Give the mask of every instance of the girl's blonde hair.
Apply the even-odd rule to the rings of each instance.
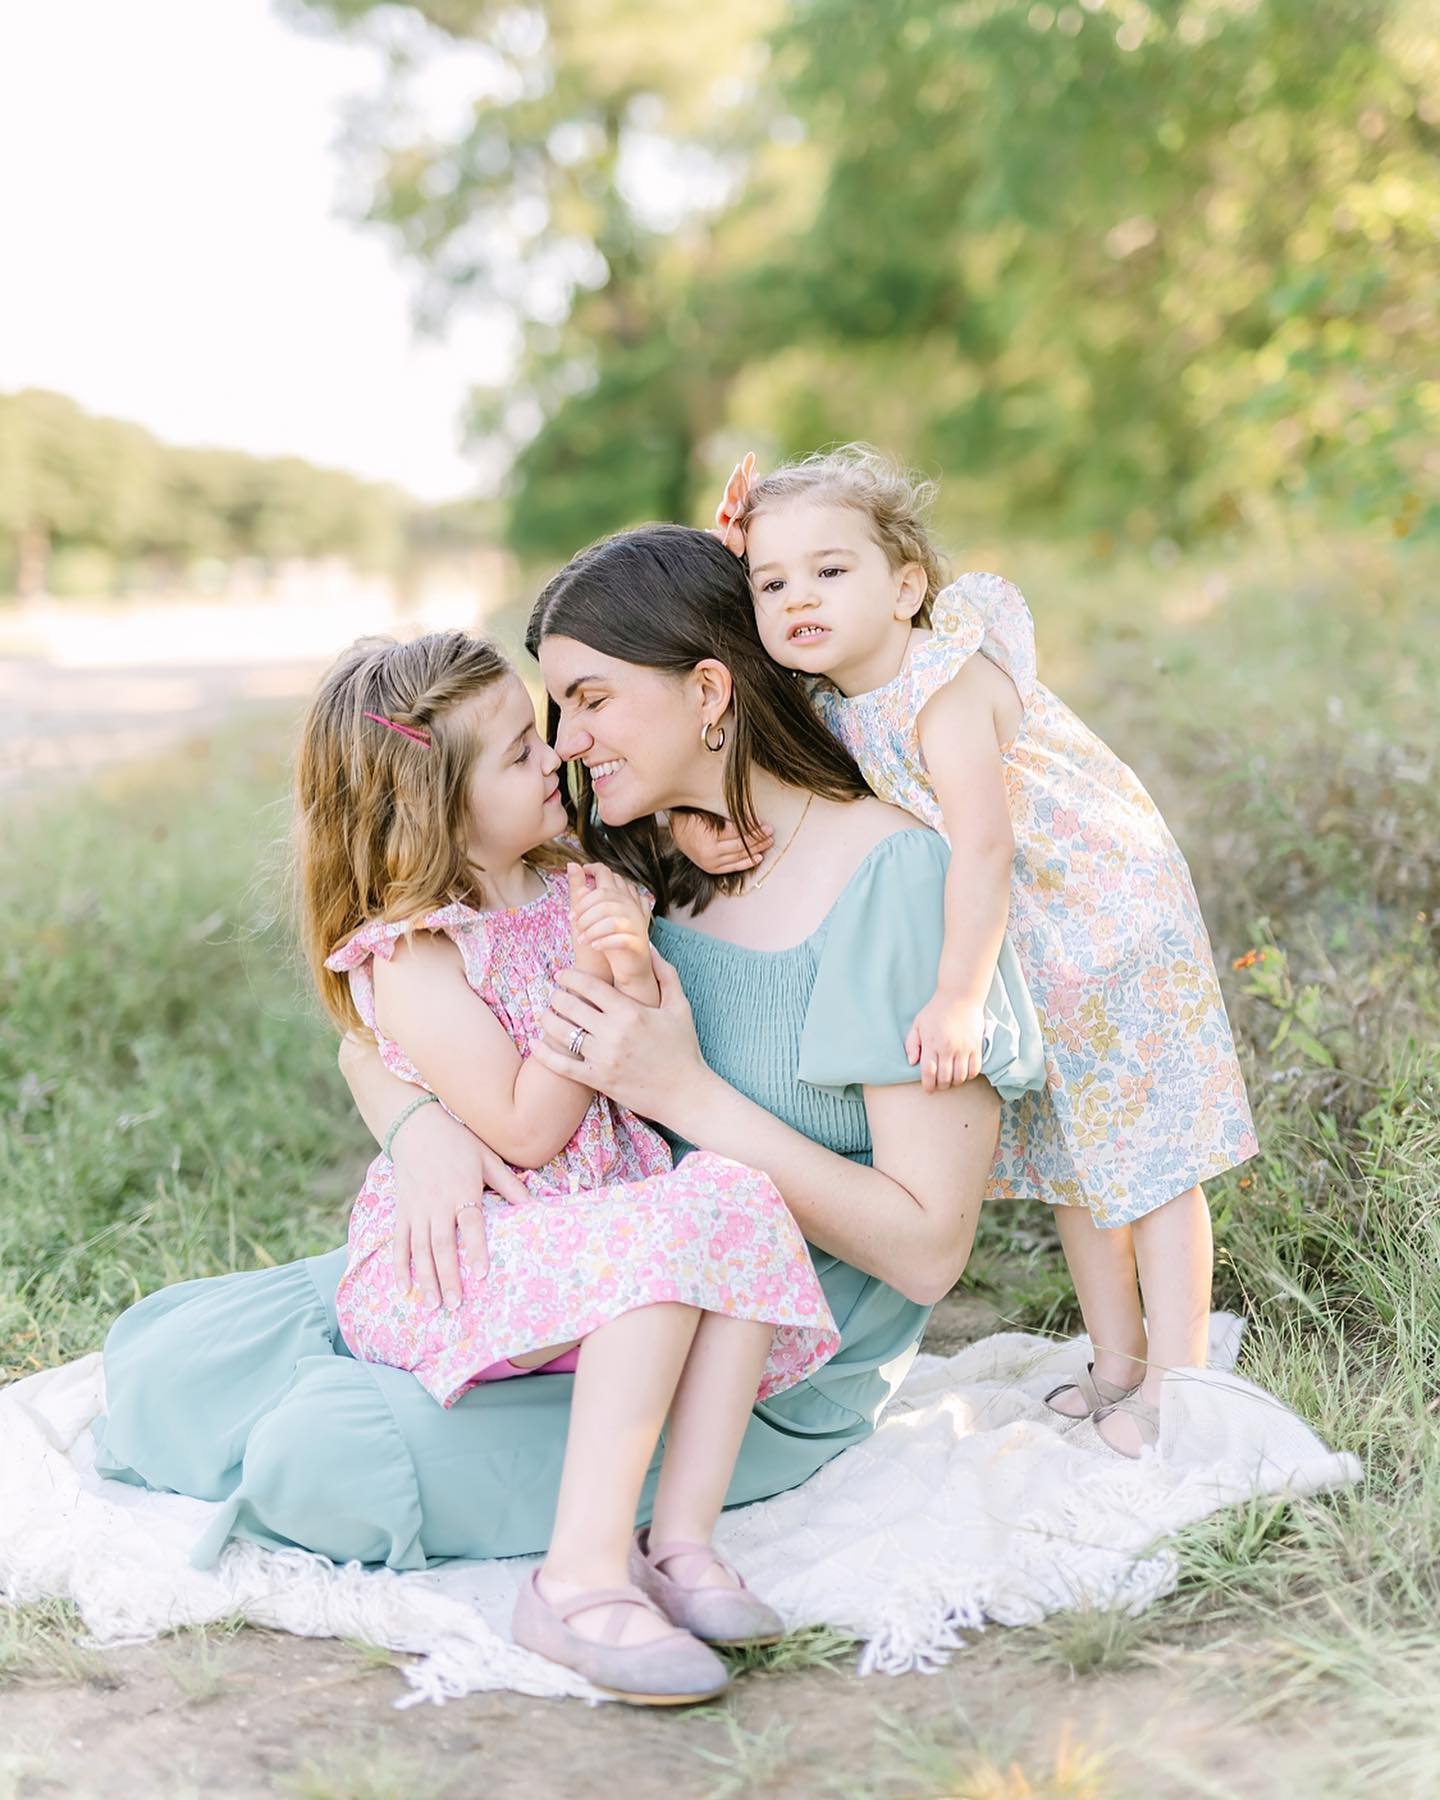
[[[850,443],[828,451],[815,453],[782,466],[752,483],[736,522],[743,530],[767,505],[801,496],[826,499],[859,511],[894,569],[914,562],[923,568],[927,582],[925,597],[915,617],[916,624],[929,625],[932,602],[946,583],[943,560],[931,537],[926,517],[938,490],[935,482],[911,473],[886,454],[864,443]]]
[[[295,767],[295,871],[302,943],[322,1004],[343,1033],[361,1026],[345,974],[326,970],[325,959],[367,921],[413,919],[453,902],[474,900],[477,877],[466,856],[466,786],[481,741],[474,730],[454,717],[459,704],[497,685],[512,668],[498,646],[488,640],[453,629],[405,642],[379,637],[359,639],[326,672],[305,718]],[[366,714],[409,728],[413,737]]]

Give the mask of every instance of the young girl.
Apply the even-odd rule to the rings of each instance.
[[[915,1019],[907,1048],[931,1090],[974,1077],[977,1065],[980,990],[1008,922],[1046,1037],[1047,1088],[1004,1107],[993,1192],[1002,1197],[1041,1197],[1053,1206],[1095,1357],[1083,1378],[1046,1396],[1056,1411],[1093,1419],[1106,1443],[1131,1457],[1157,1442],[1164,1371],[1205,1364],[1212,1260],[1209,1212],[1199,1183],[1253,1156],[1258,1148],[1203,921],[1183,856],[1138,778],[1036,677],[1033,622],[1021,593],[998,575],[967,574],[940,592],[939,559],[922,522],[923,494],[882,456],[855,445],[753,479],[753,456],[736,469],[716,517],[717,533],[748,565],[759,633],[772,658],[803,676],[816,710],[855,757],[876,793],[944,833],[954,852],[946,898],[945,945],[936,993]],[[767,840],[747,845],[676,815],[671,827],[685,851],[714,872],[746,868],[774,853]]]
[[[774,1640],[781,1622],[710,1549],[710,1539],[753,1402],[801,1380],[838,1347],[834,1325],[800,1232],[769,1179],[722,1157],[696,1152],[674,1169],[665,1143],[638,1118],[529,1056],[559,970],[577,965],[649,1004],[658,1003],[643,896],[603,868],[569,866],[555,840],[567,823],[556,755],[537,734],[530,697],[495,646],[456,630],[402,643],[362,640],[325,676],[304,727],[298,767],[299,870],[307,951],[325,1004],[341,1030],[370,1029],[388,1067],[423,1091],[396,1122],[355,1203],[336,1313],[355,1355],[410,1371],[444,1407],[477,1382],[575,1374],[571,1421],[550,1551],[516,1600],[515,1641],[574,1669],[623,1699],[659,1705],[714,1696],[727,1679],[708,1643]],[[477,1193],[488,1233],[488,1273],[464,1267],[454,1309],[431,1308],[396,1287],[389,1250],[396,1208],[390,1142],[410,1111],[436,1099],[520,1171],[531,1203],[514,1207]],[[667,1441],[650,1531],[632,1535],[643,1482],[668,1413]]]

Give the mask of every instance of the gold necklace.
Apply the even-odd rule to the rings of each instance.
[[[804,822],[814,798],[813,792],[808,795],[796,824],[784,845],[763,874],[753,873],[748,884],[740,890],[743,896],[759,890],[771,876],[795,841]]]

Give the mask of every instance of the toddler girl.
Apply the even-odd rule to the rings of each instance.
[[[781,1623],[709,1546],[752,1403],[797,1382],[835,1351],[839,1339],[800,1232],[769,1179],[717,1155],[693,1153],[677,1168],[654,1130],[575,1078],[558,1076],[529,1055],[558,971],[574,964],[655,1005],[645,899],[605,868],[571,866],[555,840],[567,823],[557,756],[537,733],[530,697],[493,644],[454,630],[403,643],[360,641],[325,676],[305,724],[297,769],[299,871],[307,952],[326,1007],[342,1030],[372,1030],[386,1065],[421,1091],[396,1121],[355,1202],[337,1310],[343,1337],[357,1356],[411,1371],[443,1407],[480,1381],[574,1375],[572,1414],[550,1551],[517,1598],[514,1638],[628,1700],[659,1705],[710,1697],[725,1687],[725,1668],[706,1643],[774,1640]],[[530,1202],[516,1207],[477,1193],[488,1236],[489,1271],[479,1276],[463,1262],[459,1304],[439,1310],[396,1288],[389,1252],[396,1212],[390,1141],[414,1108],[436,1099],[520,1171]],[[641,1487],[668,1413],[667,1441],[650,1531],[632,1537]]]
[[[941,592],[939,560],[922,520],[923,493],[880,455],[855,445],[753,479],[753,456],[736,469],[717,514],[717,531],[748,566],[759,633],[771,657],[803,678],[816,710],[856,758],[875,792],[945,834],[954,852],[946,898],[945,945],[936,993],[915,1019],[907,1048],[929,1089],[972,1078],[977,1071],[983,986],[1008,923],[1046,1038],[1047,1087],[1004,1107],[993,1192],[1000,1197],[1041,1197],[1053,1206],[1095,1356],[1084,1377],[1046,1396],[1058,1412],[1094,1418],[1104,1441],[1130,1456],[1157,1442],[1164,1370],[1205,1364],[1213,1252],[1202,1181],[1256,1155],[1257,1143],[1203,921],[1182,854],[1140,781],[1036,676],[1033,622],[1019,590],[995,574],[966,574]],[[772,852],[675,816],[671,825],[683,849],[712,871],[747,867]]]

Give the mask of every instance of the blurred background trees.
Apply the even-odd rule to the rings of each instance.
[[[229,450],[178,448],[161,443],[139,427],[90,415],[61,394],[29,390],[0,397],[0,592],[76,594],[183,585],[191,589],[243,560],[269,567],[285,560],[340,556],[363,569],[394,569],[410,536],[423,532],[418,507],[397,489],[291,458],[260,458]]]
[[[940,526],[953,545],[1005,531],[1082,543],[1090,554],[1239,535],[1280,517],[1415,536],[1440,532],[1440,31],[1433,0],[728,0],[282,0],[297,27],[364,34],[388,50],[388,81],[356,105],[345,144],[362,215],[406,254],[424,325],[471,308],[512,347],[505,379],[472,399],[471,434],[499,490],[474,504],[422,509],[399,492],[291,460],[172,448],[43,393],[0,398],[0,589],[72,588],[229,560],[333,554],[391,569],[414,549],[501,536],[528,564],[555,561],[601,533],[647,517],[701,521],[734,457],[754,447],[763,460],[862,436],[943,477]],[[424,129],[411,95],[464,61],[476,91],[450,136]]]
[[[422,275],[422,312],[479,304],[518,321],[514,380],[476,401],[475,429],[511,461],[506,532],[522,553],[555,559],[600,532],[646,516],[700,518],[736,450],[754,445],[764,460],[840,438],[867,436],[945,476],[945,522],[952,532],[1006,527],[1144,544],[1246,527],[1281,505],[1410,534],[1440,529],[1440,37],[1432,0],[962,0],[737,0],[707,9],[684,0],[411,0],[289,0],[297,18],[393,35],[392,83],[358,129],[374,177],[367,216],[399,238]],[[410,130],[403,96],[450,45],[484,46],[494,76],[463,131],[445,142]]]

